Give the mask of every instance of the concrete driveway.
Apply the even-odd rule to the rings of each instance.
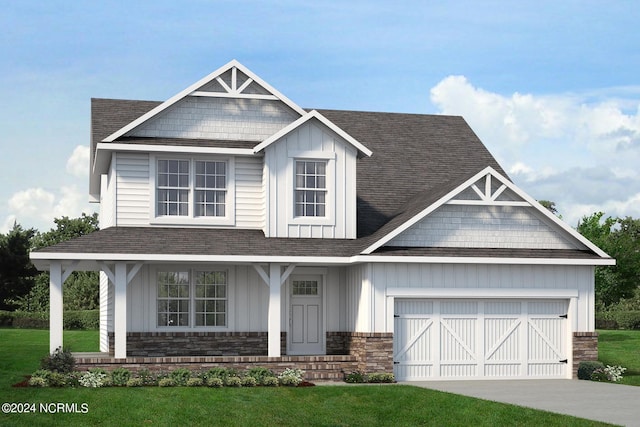
[[[402,382],[405,384],[493,401],[517,405],[625,426],[640,426],[640,387],[580,380],[518,380],[468,381],[420,381]]]

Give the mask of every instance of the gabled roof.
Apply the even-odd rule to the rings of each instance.
[[[208,94],[216,94],[217,96],[242,97],[244,91],[252,82],[256,82],[261,87],[268,92],[268,95],[252,93],[252,96],[279,100],[296,112],[301,115],[305,114],[304,110],[275,89],[236,60],[233,60],[185,89],[136,119],[104,138],[103,142],[111,142],[124,135],[186,97],[190,95],[204,95],[208,92],[200,91],[206,86],[213,83],[222,88],[222,91],[212,91]],[[231,70],[234,76],[238,70],[249,78],[237,88],[235,77],[231,81],[230,87],[220,76]]]
[[[367,156],[371,156],[373,152],[342,129],[333,123],[316,110],[312,110],[301,117],[289,125],[277,132],[273,135],[254,147],[254,152],[257,153],[263,150],[276,141],[313,119],[317,120],[356,148],[360,152]]]
[[[573,238],[604,259],[609,257],[606,253],[561,220],[520,189],[509,180],[494,169],[488,166],[448,191],[448,187],[444,186],[441,197],[437,197],[437,193],[422,195],[408,202],[402,212],[375,234],[376,240],[362,252],[366,254],[370,254],[383,246],[395,237],[399,235],[446,203],[458,203],[473,204],[476,200],[454,200],[466,190],[471,190],[477,193],[480,199],[476,203],[483,204],[500,204],[510,206],[527,206],[534,209]],[[500,202],[499,197],[507,188],[521,200],[508,200]],[[488,178],[485,180],[487,188],[479,189],[475,183],[484,178]],[[494,191],[491,178],[497,181],[499,185]],[[432,203],[424,203],[431,199]]]

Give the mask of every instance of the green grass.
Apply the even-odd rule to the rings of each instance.
[[[607,365],[619,365],[628,369],[624,374],[621,383],[629,385],[640,386],[640,331],[628,330],[599,330],[599,360]]]
[[[0,414],[0,425],[190,425],[267,426],[276,425],[387,426],[442,425],[513,426],[594,426],[603,424],[560,415],[403,385],[389,385],[323,386],[300,388],[165,388],[151,387],[147,388],[59,389],[12,388],[13,384],[38,368],[39,360],[48,350],[48,331],[0,329],[0,402],[25,402],[33,404],[62,402],[88,405],[88,413],[66,414]],[[91,351],[97,349],[97,333],[84,331],[65,332],[65,342],[72,351]]]

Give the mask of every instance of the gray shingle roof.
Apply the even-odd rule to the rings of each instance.
[[[352,256],[357,254],[481,170],[489,166],[505,176],[505,172],[462,118],[454,116],[323,110],[318,111],[372,151],[373,156],[360,158],[357,162],[357,216],[358,240],[328,239],[300,239],[266,238],[261,230],[135,227],[113,227],[41,250],[42,252],[86,253],[212,255]],[[98,142],[160,104],[154,101],[137,101],[106,99],[92,99],[92,151]],[[381,248],[374,255],[466,256],[549,257],[551,252],[520,250],[479,250],[431,248]],[[134,144],[152,144],[163,143],[186,146],[227,146],[237,148],[251,148],[256,142],[169,139],[121,138],[116,142]],[[594,256],[578,251],[552,252],[561,257],[582,258]]]

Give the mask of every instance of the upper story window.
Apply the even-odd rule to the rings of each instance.
[[[325,217],[326,213],[327,173],[326,175],[327,161],[309,160],[295,160],[295,216],[300,217]]]
[[[228,172],[227,161],[215,161],[160,159],[157,163],[157,179],[156,183],[157,191],[156,202],[157,206],[156,216],[197,217],[225,217],[227,213],[227,196]]]

